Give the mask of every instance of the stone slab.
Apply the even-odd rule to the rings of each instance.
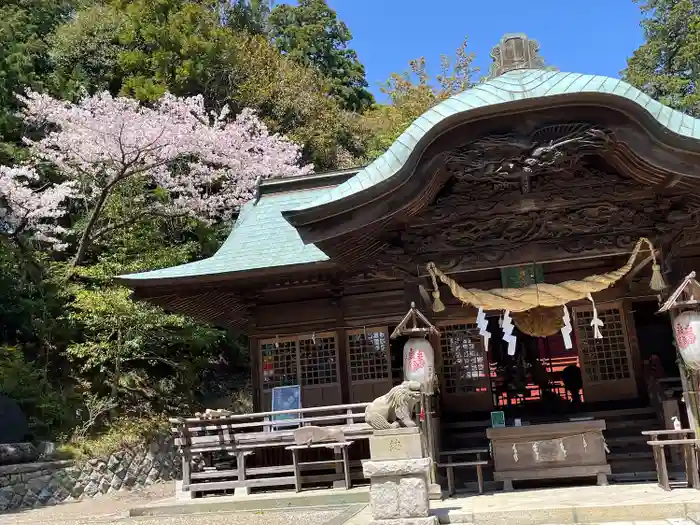
[[[407,518],[403,518],[388,520],[372,520],[368,523],[371,525],[439,525],[440,522],[436,516],[429,516],[425,517]]]
[[[420,432],[417,431],[413,432],[398,432],[395,430],[415,430],[413,429],[398,429],[391,431],[389,430],[377,432],[369,438],[370,452],[370,456],[372,460],[377,460],[414,459],[423,457],[423,446]]]
[[[129,510],[129,517],[162,517],[209,513],[220,513],[251,510],[262,510],[288,508],[301,508],[327,506],[358,505],[365,509],[369,502],[369,492],[367,486],[349,489],[338,489],[310,490],[299,493],[292,491],[287,491],[272,493],[257,493],[246,497],[226,496],[221,496],[193,499],[189,501],[177,501],[173,498],[162,502],[134,507]]]
[[[431,462],[431,458],[421,458],[417,459],[409,459],[387,460],[378,461],[374,460],[362,460],[363,473],[366,478],[371,479],[377,477],[415,475],[428,475]]]
[[[389,429],[381,430],[374,430],[373,435],[376,436],[396,436],[416,434],[420,434],[420,429],[417,427],[400,427],[398,428]]]

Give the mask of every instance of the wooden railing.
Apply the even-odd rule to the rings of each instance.
[[[368,403],[338,405],[215,417],[170,418],[175,443],[182,452],[183,491],[194,493],[244,489],[295,485],[294,467],[287,447],[294,444],[294,429],[305,426],[333,427],[341,430],[346,439],[356,441],[366,439],[371,435],[371,429],[364,421],[364,411]],[[334,459],[308,462],[311,470],[315,470],[317,474],[305,476],[301,481],[305,483],[315,483],[343,481],[343,472],[337,472],[337,463]],[[257,453],[259,458],[252,458],[255,466],[246,465],[250,456]],[[324,450],[312,450],[319,455]],[[285,415],[290,419],[278,419]],[[260,459],[267,456],[268,460]]]

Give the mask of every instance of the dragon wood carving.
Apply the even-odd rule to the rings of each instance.
[[[656,238],[674,235],[680,230],[700,230],[700,212],[686,201],[686,196],[666,191],[662,193],[634,179],[614,173],[603,161],[606,151],[615,145],[614,137],[608,131],[586,124],[575,123],[542,127],[527,136],[507,134],[484,137],[448,153],[444,167],[452,176],[433,203],[382,236],[387,246],[375,261],[378,267],[390,267],[404,273],[433,260],[448,272],[531,262],[533,255],[542,261],[618,252],[629,250],[640,235]]]

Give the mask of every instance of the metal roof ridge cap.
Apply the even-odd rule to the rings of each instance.
[[[260,195],[265,195],[277,193],[281,191],[292,191],[298,189],[318,189],[329,186],[337,185],[341,184],[364,169],[364,167],[355,167],[341,170],[337,170],[306,175],[296,177],[276,178],[263,180],[260,184]]]

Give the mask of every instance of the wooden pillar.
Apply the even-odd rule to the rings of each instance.
[[[349,364],[347,342],[347,335],[345,327],[344,303],[343,301],[342,288],[338,287],[333,290],[334,297],[333,302],[335,308],[338,361],[338,371],[339,375],[338,379],[340,384],[342,404],[349,404],[351,401],[349,379]]]
[[[262,412],[266,410],[262,406],[262,387],[261,380],[262,376],[261,369],[261,356],[259,344],[259,339],[256,335],[249,337],[249,345],[251,368],[251,376],[252,384],[253,408],[254,412]]]
[[[631,372],[634,374],[638,394],[646,390],[646,384],[640,351],[639,347],[635,321],[634,316],[634,301],[625,298],[622,303],[623,312],[625,317],[625,323],[627,332],[631,363],[630,361]]]

